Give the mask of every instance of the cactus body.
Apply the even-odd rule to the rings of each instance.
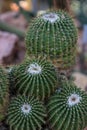
[[[45,119],[46,115],[44,107],[41,102],[40,102],[36,99],[35,99],[32,97],[27,97],[29,98],[22,96],[18,96],[18,97],[12,100],[9,106],[8,111],[8,117],[7,122],[10,126],[10,130],[35,130],[39,129],[38,130],[42,128],[42,126],[45,122],[44,117]]]
[[[9,78],[10,86],[15,86],[15,79],[16,75],[15,75],[18,65],[8,65],[10,66],[6,66],[5,70],[9,76],[8,75]]]
[[[48,116],[50,124],[50,127],[54,130],[83,130],[87,125],[87,94],[83,91],[82,91],[73,84],[68,82],[63,84],[64,86],[59,93],[59,90],[58,93],[54,94],[49,100],[47,107],[48,112]]]
[[[54,92],[55,88],[56,88],[57,80],[57,76],[54,66],[49,62],[44,59],[39,58],[37,59],[27,60],[22,64],[18,67],[16,75],[16,88],[19,93],[26,95],[33,95],[37,97],[41,100],[43,100],[48,97],[49,97],[52,92]]]
[[[8,81],[8,77],[5,73],[3,69],[3,68],[0,67],[0,121],[2,121],[6,113],[6,109],[8,105],[9,97],[8,91],[9,93],[8,87],[8,83],[9,83]]]
[[[72,67],[75,61],[76,51],[77,33],[77,31],[72,19],[66,12],[60,10],[58,11],[54,11],[48,12],[38,17],[34,20],[33,21],[29,26],[29,28],[26,35],[26,42],[27,52],[30,57],[32,56],[36,56],[36,57],[40,55],[45,56],[53,62],[58,68],[63,69],[68,69]]]
[[[18,65],[10,65],[5,67],[5,71],[8,75],[9,82],[10,90],[10,95],[12,96],[17,94],[15,88],[15,83],[16,85],[15,80],[16,74],[15,76]]]

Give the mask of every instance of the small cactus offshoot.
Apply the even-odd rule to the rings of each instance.
[[[63,88],[60,89],[62,90],[55,93],[57,94],[55,94],[49,99],[47,107],[48,115],[50,126],[53,130],[83,130],[87,125],[87,94],[83,91],[75,86],[74,84],[68,82],[63,84]]]
[[[10,130],[37,130],[41,129],[43,124],[45,124],[45,118],[46,116],[45,109],[42,103],[35,98],[34,100],[34,97],[31,97],[19,96],[15,98],[11,101],[11,102],[8,108],[8,114],[7,112],[8,117],[7,122],[10,126]]]
[[[10,86],[14,86],[15,84],[15,76],[16,78],[15,71],[16,71],[18,66],[16,65],[8,65],[10,66],[6,66],[5,69],[6,73],[7,73],[9,78]]]
[[[77,35],[77,30],[72,19],[68,13],[61,10],[57,11],[49,11],[45,13],[34,19],[30,25],[26,35],[26,44],[27,52],[30,57],[34,56],[37,57],[43,55],[41,56],[45,56],[55,64],[55,66],[56,66],[61,69],[67,69],[72,68],[72,67],[75,62],[76,51]]]
[[[1,66],[0,68],[0,121],[2,121],[6,113],[6,109],[8,105],[9,99],[9,89],[8,86],[9,88],[8,83],[9,85],[8,77],[4,71],[4,70]]]
[[[30,60],[28,59],[18,67],[16,75],[16,87],[17,91],[21,94],[27,95],[30,96],[28,95],[33,95],[37,97],[41,100],[43,100],[51,95],[52,92],[54,92],[57,84],[57,74],[54,66],[49,62],[44,59],[38,58],[39,59],[34,59]]]
[[[5,67],[5,71],[8,75],[9,82],[10,90],[10,94],[13,95],[11,96],[16,95],[15,84],[15,80],[16,74],[15,76],[18,65],[10,65]]]

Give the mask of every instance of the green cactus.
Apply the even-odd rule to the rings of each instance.
[[[10,66],[6,66],[5,69],[6,73],[10,76],[8,76],[9,78],[10,86],[14,86],[15,84],[15,79],[16,75],[15,75],[18,65],[8,65]]]
[[[8,77],[4,71],[4,70],[1,66],[0,68],[0,121],[2,121],[6,113],[6,109],[8,105],[9,99],[9,92],[8,83],[9,85]]]
[[[47,13],[43,14],[32,21],[32,22],[29,26],[29,28],[26,35],[26,44],[27,52],[30,57],[34,56],[37,57],[40,55],[41,57],[41,55],[46,57],[50,60],[60,69],[64,69],[64,70],[68,69],[72,67],[75,61],[76,51],[77,34],[77,30],[72,19],[67,12],[59,10],[60,11],[48,11]]]
[[[8,75],[9,82],[10,90],[10,95],[12,96],[16,95],[15,84],[15,80],[16,74],[15,76],[18,65],[10,65],[5,67],[5,71]]]
[[[43,105],[43,104],[33,97],[17,96],[19,97],[17,97],[11,101],[11,102],[8,108],[8,111],[7,116],[8,114],[7,118],[8,116],[7,122],[10,126],[10,130],[37,130],[41,129],[43,124],[45,123],[45,119],[46,115],[44,106]]]
[[[49,100],[47,106],[48,116],[50,124],[50,127],[54,130],[83,130],[87,125],[87,94],[79,88],[76,87],[73,83],[69,82],[65,82],[65,84],[63,81],[63,86],[61,90],[54,94]]]
[[[28,59],[21,64],[18,68],[16,72],[16,87],[17,91],[21,94],[28,95],[33,95],[37,97],[41,100],[43,100],[48,97],[49,97],[52,92],[54,92],[55,89],[57,84],[57,74],[55,69],[53,65],[49,62],[44,59],[39,58],[37,59],[31,59],[33,60]]]

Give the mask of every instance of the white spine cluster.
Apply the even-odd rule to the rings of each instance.
[[[67,102],[70,107],[71,107],[78,104],[79,102],[80,104],[81,98],[78,94],[71,94],[71,96],[69,96],[68,101],[69,102]]]
[[[32,63],[34,64],[30,64],[30,66],[28,68],[27,72],[28,72],[33,75],[36,74],[40,74],[42,70],[41,66],[40,66],[36,63]]]
[[[26,104],[23,104],[22,108],[21,106],[21,111],[25,114],[29,114],[31,110],[31,106],[30,105],[25,103]]]
[[[42,17],[43,19],[52,23],[54,23],[56,21],[60,21],[60,17],[55,13],[47,13],[49,14],[44,14]]]

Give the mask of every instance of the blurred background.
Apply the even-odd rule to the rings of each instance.
[[[29,25],[29,24],[34,17],[42,13],[47,10],[51,9],[52,8],[59,8],[59,6],[57,2],[57,0],[0,0],[0,64],[7,65],[14,64],[18,64],[22,62],[24,58],[26,49],[24,39],[27,28]],[[78,37],[77,50],[76,63],[73,72],[73,76],[74,74],[76,81],[75,79],[76,84],[86,90],[87,90],[87,0],[69,0],[69,4],[70,10],[69,12],[72,16],[78,29]]]

